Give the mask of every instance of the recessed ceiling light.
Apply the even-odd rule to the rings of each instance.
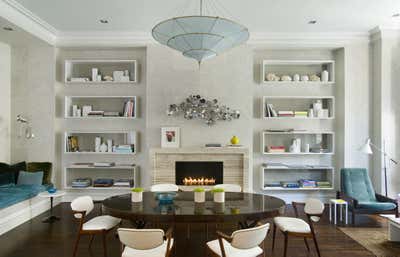
[[[311,20],[307,23],[310,24],[316,24],[317,22],[317,20]]]
[[[14,29],[10,27],[3,27],[3,30],[10,31],[14,31]]]
[[[400,17],[400,13],[394,13],[392,16],[393,18],[397,18]]]
[[[100,21],[99,19],[100,23],[104,24],[108,24],[109,23],[108,20],[104,19],[100,19]]]

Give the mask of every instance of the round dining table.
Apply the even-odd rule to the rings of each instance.
[[[162,203],[158,200],[160,193],[148,192],[143,192],[143,201],[138,203],[132,202],[130,194],[119,195],[108,198],[103,201],[103,212],[112,216],[136,222],[167,223],[218,223],[233,222],[242,224],[242,227],[250,226],[261,220],[274,217],[283,214],[285,207],[285,202],[281,199],[271,196],[259,194],[247,193],[225,192],[225,203],[217,203],[213,202],[213,196],[211,192],[206,192],[206,201],[203,203],[194,203],[194,192],[180,192],[174,193],[173,201],[167,204]],[[254,221],[251,223],[247,222]]]

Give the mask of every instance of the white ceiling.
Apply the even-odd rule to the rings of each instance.
[[[400,17],[392,18],[393,13],[400,13],[400,0],[246,0],[204,0],[208,10],[213,10],[209,14],[234,18],[249,28],[250,32],[265,33],[357,33],[365,33],[379,25],[394,27],[400,25]],[[149,33],[154,25],[164,19],[179,15],[191,15],[198,11],[198,0],[70,0],[14,0],[60,32],[108,31],[117,32],[121,31]],[[107,19],[109,24],[101,24],[98,19]],[[308,20],[318,20],[316,25],[309,25]],[[225,8],[213,8],[209,1]]]

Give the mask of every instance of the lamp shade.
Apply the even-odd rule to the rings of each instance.
[[[373,152],[371,148],[371,140],[369,139],[367,139],[366,143],[362,146],[360,147],[359,151],[366,154],[373,154]]]

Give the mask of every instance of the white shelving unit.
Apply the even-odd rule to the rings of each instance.
[[[67,155],[136,155],[138,147],[137,140],[137,131],[67,131],[64,135],[64,148],[63,152]],[[95,137],[102,137],[102,142],[106,142],[109,138],[113,141],[113,145],[134,145],[134,151],[131,153],[104,152],[95,152]],[[79,151],[72,152],[67,150],[68,138],[70,136],[74,136],[78,138]]]
[[[264,155],[333,155],[335,150],[334,141],[334,132],[326,131],[304,131],[282,132],[273,132],[263,131],[261,134],[261,150]],[[300,137],[302,146],[302,152],[296,153],[289,152],[289,149],[292,139]],[[327,152],[304,152],[303,148],[306,143],[310,145],[311,150],[314,145],[319,145],[328,150]],[[267,150],[268,146],[275,146],[278,145],[285,145],[285,152],[274,152],[272,153]]]
[[[261,166],[261,187],[263,190],[274,191],[315,191],[334,190],[334,168],[330,166],[325,166],[293,167],[283,168],[273,167],[269,167]],[[295,188],[273,187],[269,187],[265,184],[276,182],[280,182],[297,181],[301,179],[312,179],[318,181],[327,181],[331,183],[331,187],[327,188]]]
[[[296,119],[305,120],[314,120],[335,119],[335,98],[332,96],[264,96],[262,101],[261,112],[263,116],[263,119],[274,120]],[[309,111],[311,104],[318,100],[322,100],[322,109],[328,109],[329,114],[328,117],[267,117],[267,104],[273,104],[275,111]]]
[[[271,85],[325,85],[331,85],[335,84],[335,71],[334,67],[335,61],[333,60],[263,60],[262,64],[261,75],[261,80],[264,84]],[[291,76],[293,78],[293,74],[305,75],[309,76],[313,74],[317,75],[321,77],[321,73],[323,70],[327,70],[329,74],[329,78],[328,82],[316,81],[300,81],[296,82],[292,81],[268,81],[266,77],[268,73],[273,73],[278,76],[287,75]]]
[[[71,84],[130,84],[137,83],[138,79],[138,74],[137,61],[135,60],[109,59],[110,60],[104,59],[99,60],[93,59],[88,60],[66,60],[64,67],[64,80],[66,85]],[[122,71],[129,70],[129,81],[92,81],[92,68],[97,68],[99,72],[104,76],[109,76],[113,77],[113,71]],[[87,78],[91,80],[82,82],[77,82],[71,81],[71,78]]]
[[[81,120],[102,119],[118,119],[125,120],[123,119],[131,120],[137,118],[137,96],[65,96],[64,103],[64,117],[67,119]],[[93,116],[86,116],[76,117],[72,116],[72,105],[76,105],[81,108],[86,105],[92,106],[92,110],[120,112],[121,116],[117,117]],[[129,100],[133,102],[133,117],[127,117],[123,116],[124,106],[125,102],[129,101]]]
[[[110,167],[97,167],[87,164],[72,164],[65,165],[64,170],[63,183],[65,189],[69,190],[82,191],[95,190],[102,191],[106,190],[107,191],[129,191],[130,187],[119,187],[115,186],[107,187],[96,187],[92,186],[81,188],[72,187],[72,180],[79,178],[91,178],[92,182],[98,178],[103,178],[114,179],[114,181],[118,179],[133,179],[133,187],[139,187],[139,171],[137,166],[133,165],[122,165],[118,164],[114,166]]]

